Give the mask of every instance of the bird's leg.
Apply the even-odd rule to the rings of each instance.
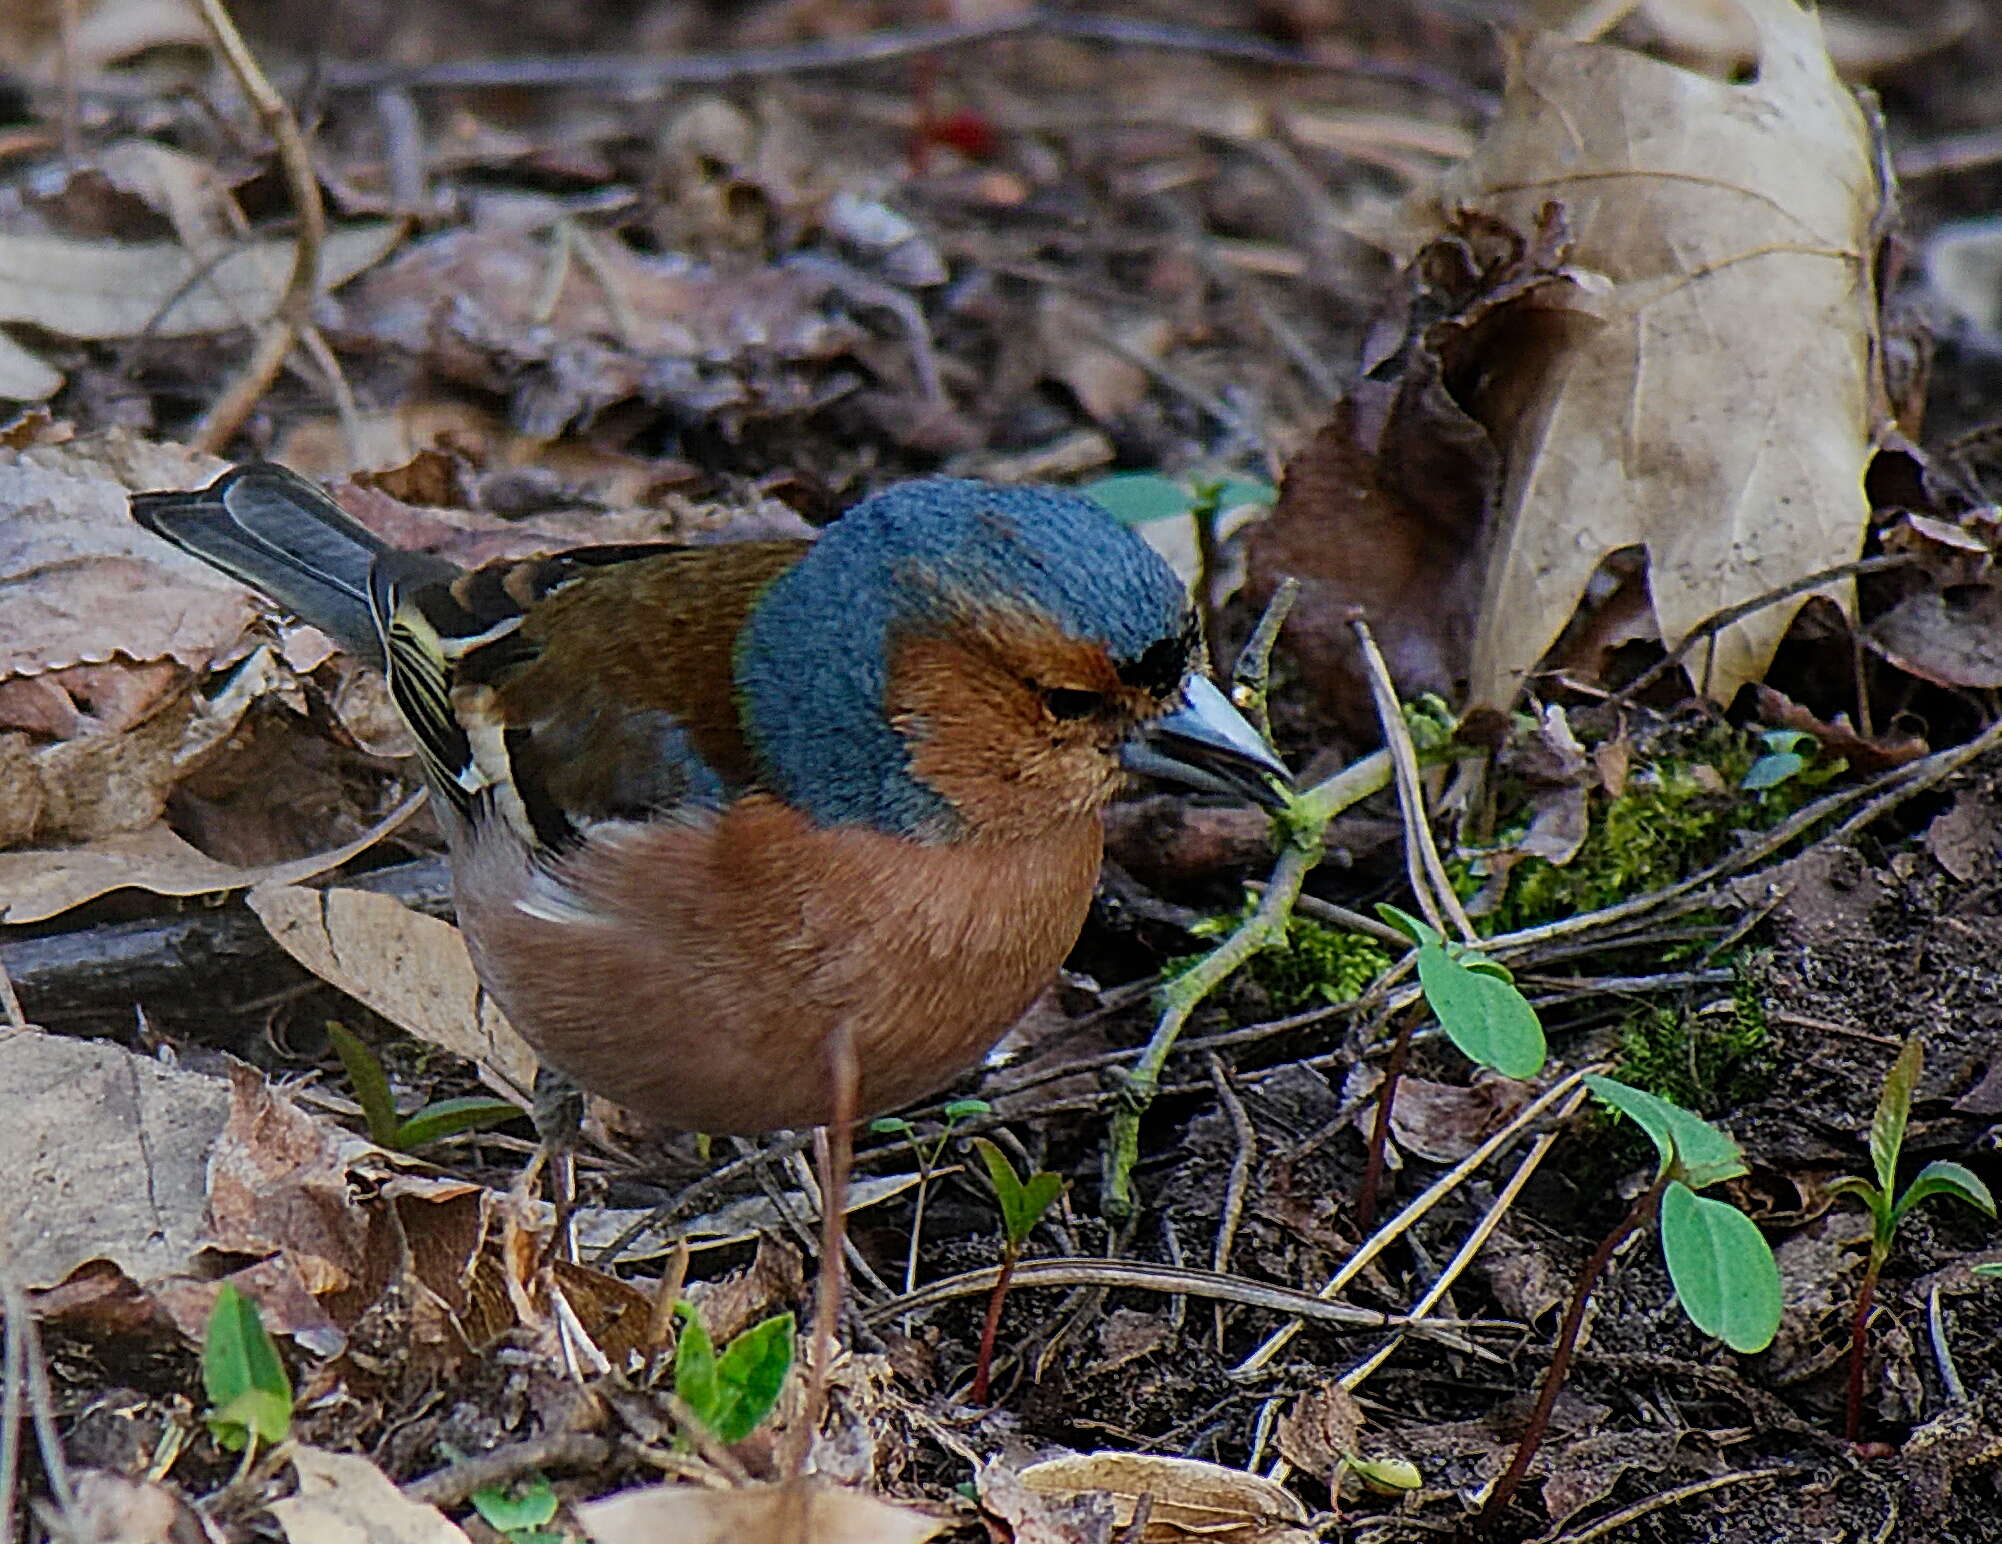
[[[547,1067],[539,1067],[535,1078],[531,1117],[541,1143],[530,1170],[547,1165],[550,1193],[556,1214],[551,1236],[551,1251],[574,1263],[577,1257],[572,1225],[575,1202],[575,1147],[582,1127],[583,1090],[565,1076]]]
[[[837,1023],[825,1046],[827,1074],[832,1097],[831,1121],[815,1132],[815,1150],[821,1194],[822,1224],[810,1367],[800,1436],[792,1456],[791,1473],[797,1479],[806,1473],[814,1438],[823,1417],[845,1287],[845,1214],[858,1094],[859,1074],[851,1029],[845,1021]]]

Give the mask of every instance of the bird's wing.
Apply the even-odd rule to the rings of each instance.
[[[422,560],[392,551],[375,562],[371,598],[382,629],[391,692],[420,745],[433,784],[470,819],[495,812],[539,851],[561,851],[594,823],[722,804],[756,779],[755,764],[738,718],[732,659],[738,631],[763,589],[804,554],[805,542],[756,542],[697,547],[656,545],[586,548],[524,561],[503,561],[441,583]]]

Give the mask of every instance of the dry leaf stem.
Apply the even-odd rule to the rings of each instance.
[[[1475,1524],[1483,1532],[1492,1530],[1501,1520],[1544,1439],[1556,1401],[1569,1370],[1594,1285],[1621,1244],[1650,1221],[1671,1178],[1673,1165],[1664,1164],[1655,1178],[1613,1230],[1605,1236],[1581,1270],[1554,1346],[1552,1358],[1537,1400],[1508,1469],[1492,1487]]]
[[[276,147],[294,205],[297,230],[292,267],[282,301],[261,331],[250,361],[207,413],[192,438],[196,450],[220,454],[276,378],[307,320],[318,285],[320,253],[325,235],[325,215],[307,147],[292,110],[272,86],[220,0],[197,0],[200,12],[228,66]],[[333,357],[322,350],[322,368]]]

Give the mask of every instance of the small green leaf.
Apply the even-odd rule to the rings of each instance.
[[[1880,1188],[1888,1195],[1894,1190],[1897,1170],[1913,1097],[1923,1064],[1923,1047],[1918,1035],[1913,1035],[1906,1041],[1885,1077],[1873,1118],[1869,1136],[1870,1153]]]
[[[1113,475],[1085,485],[1078,491],[1103,505],[1120,524],[1134,526],[1190,514],[1194,500],[1190,488],[1182,481],[1151,473]]]
[[[675,1315],[683,1322],[676,1359],[675,1392],[694,1415],[726,1444],[741,1441],[770,1413],[782,1388],[793,1358],[794,1322],[791,1313],[775,1315],[737,1336],[719,1358],[694,1306],[685,1300],[676,1304]]]
[[[386,1075],[380,1061],[365,1043],[342,1025],[329,1021],[325,1026],[330,1039],[343,1064],[362,1110],[370,1138],[380,1146],[395,1150],[400,1122]]]
[[[1980,1263],[1971,1268],[1974,1275],[1991,1277],[2002,1276],[2002,1261]]]
[[[972,1118],[992,1114],[993,1106],[987,1101],[976,1098],[967,1098],[951,1101],[944,1106],[943,1113],[947,1121],[953,1123]]]
[[[869,1121],[867,1128],[872,1134],[908,1134],[914,1129],[909,1121],[895,1116],[883,1116]]]
[[[553,1519],[559,1506],[559,1500],[546,1478],[534,1474],[515,1487],[499,1485],[484,1487],[474,1491],[469,1499],[483,1520],[497,1530],[516,1536],[523,1530],[539,1528]],[[513,1544],[522,1544],[518,1537]]]
[[[1415,944],[1422,945],[1428,942],[1443,943],[1442,936],[1420,919],[1389,903],[1379,901],[1375,908],[1380,918],[1391,926],[1406,934]]]
[[[462,1096],[434,1102],[411,1116],[398,1127],[393,1147],[399,1151],[410,1151],[458,1133],[501,1125],[520,1116],[522,1112],[512,1103],[484,1096]]]
[[[264,1328],[255,1302],[229,1283],[222,1284],[208,1322],[202,1361],[203,1384],[213,1407],[207,1419],[219,1444],[235,1452],[253,1435],[268,1445],[285,1440],[294,1406],[291,1386],[273,1339]]]
[[[1760,1352],[1771,1343],[1780,1321],[1782,1306],[1780,1277],[1769,1246],[1755,1224],[1738,1209],[1722,1201],[1700,1196],[1679,1181],[1670,1183],[1661,1200],[1660,1230],[1664,1257],[1679,1300],[1695,1326],[1742,1353]]]
[[[1801,773],[1807,765],[1806,759],[1797,753],[1787,751],[1760,756],[1749,768],[1741,781],[1740,788],[1747,791],[1760,791],[1778,786]]]
[[[1832,1195],[1855,1197],[1862,1201],[1872,1215],[1874,1236],[1879,1245],[1888,1246],[1896,1221],[1890,1197],[1872,1182],[1855,1176],[1846,1176],[1832,1182],[1828,1188]]]
[[[1045,1171],[1032,1174],[1026,1184],[1017,1174],[1008,1158],[996,1144],[986,1138],[976,1137],[971,1139],[986,1168],[1003,1216],[1004,1232],[1011,1248],[1019,1248],[1029,1237],[1040,1219],[1061,1192],[1062,1181],[1059,1175]]]
[[[681,1325],[676,1351],[674,1392],[696,1417],[713,1430],[720,1403],[715,1350],[696,1307],[685,1299],[675,1303],[674,1312]]]
[[[1531,1078],[1543,1069],[1547,1053],[1543,1030],[1534,1009],[1512,982],[1471,966],[1449,952],[1435,936],[1419,943],[1417,972],[1427,1000],[1449,1038],[1470,1059],[1512,1078]]]
[[[1271,483],[1258,479],[1234,475],[1223,479],[1217,491],[1217,507],[1224,511],[1246,505],[1270,505],[1277,501],[1277,489]]]
[[[795,1334],[794,1315],[782,1312],[740,1333],[716,1361],[717,1408],[715,1418],[707,1422],[726,1445],[742,1441],[764,1421],[776,1404],[793,1361]]]
[[[1596,1096],[1636,1121],[1656,1144],[1663,1165],[1676,1164],[1679,1179],[1698,1190],[1748,1172],[1739,1144],[1721,1129],[1668,1101],[1614,1079],[1590,1073],[1583,1080]]]
[[[1894,1223],[1915,1205],[1934,1195],[1951,1196],[1993,1218],[1997,1215],[1995,1201],[1986,1184],[1974,1173],[1960,1164],[1944,1161],[1933,1161],[1923,1168],[1897,1203],[1893,1215]]]

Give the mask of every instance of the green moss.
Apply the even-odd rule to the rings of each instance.
[[[1592,794],[1589,833],[1577,854],[1564,867],[1533,857],[1514,866],[1502,904],[1483,920],[1483,932],[1505,932],[1616,904],[1669,886],[1723,857],[1739,831],[1769,829],[1809,801],[1842,765],[1837,761],[1754,792],[1739,786],[1766,747],[1756,734],[1718,726],[1708,726],[1661,746],[1652,758],[1633,768],[1619,797]],[[1469,892],[1479,884],[1478,874],[1470,869]]]
[[[1621,1026],[1616,1072],[1619,1079],[1708,1117],[1756,1097],[1771,1079],[1770,1030],[1758,986],[1759,956],[1749,955],[1735,959],[1732,999],[1728,1010],[1720,1006],[1700,1014],[1654,1004],[1638,1009]]]
[[[1391,956],[1382,944],[1364,935],[1338,929],[1296,914],[1290,921],[1286,947],[1263,950],[1248,963],[1247,974],[1265,994],[1272,1010],[1283,1015],[1317,1005],[1351,1002],[1391,963]],[[1235,930],[1254,910],[1257,898],[1250,895],[1240,912],[1209,918],[1195,929],[1202,936],[1221,938]],[[1189,955],[1167,961],[1163,978],[1172,980],[1194,966],[1203,956]]]

